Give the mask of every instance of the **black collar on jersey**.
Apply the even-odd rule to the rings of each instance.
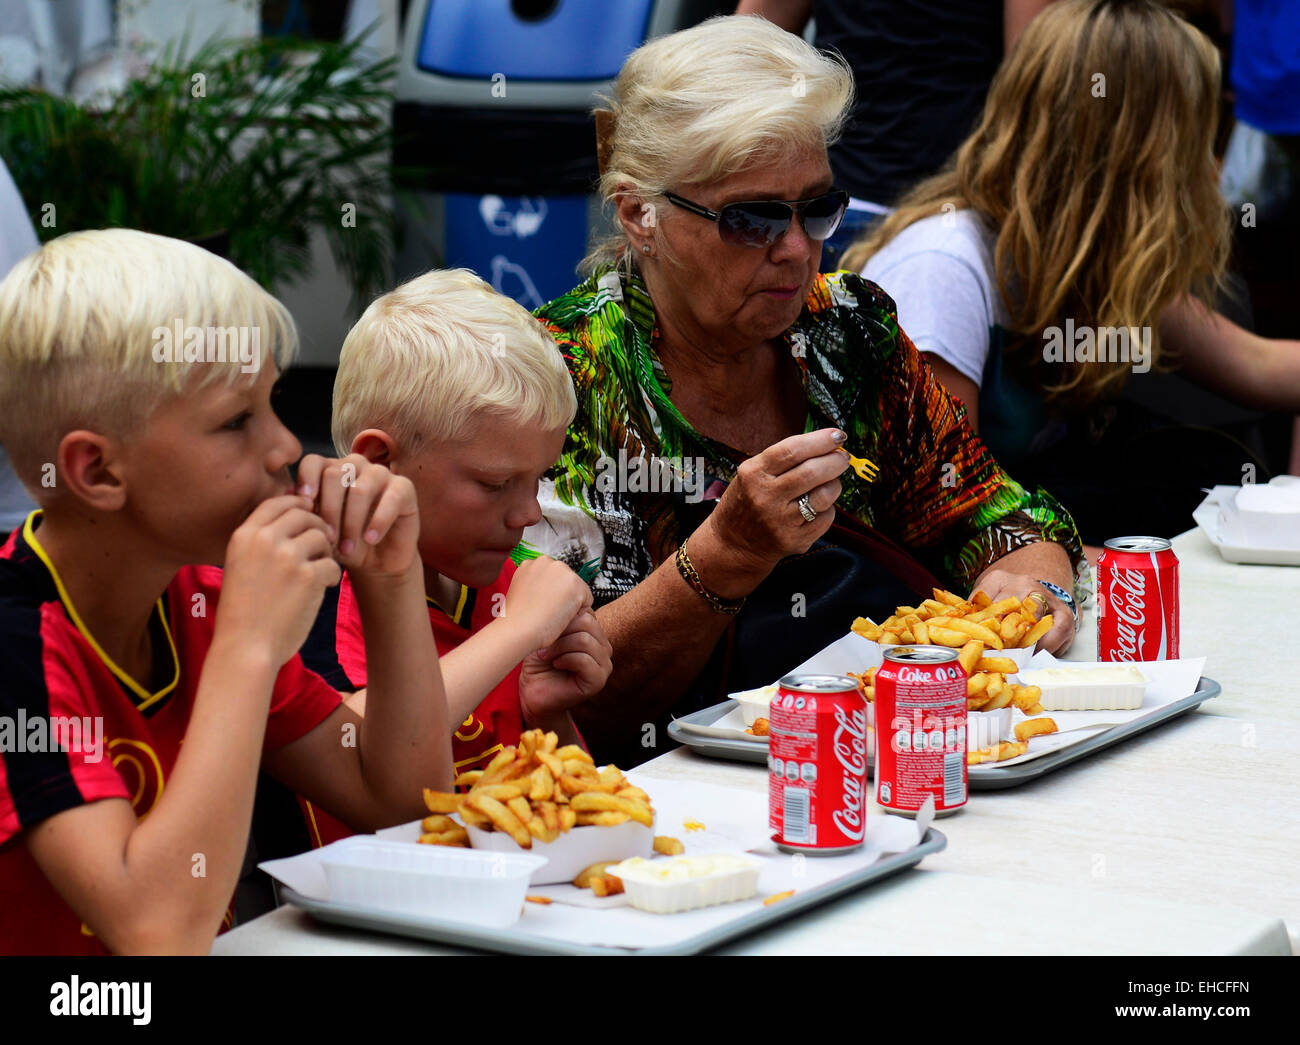
[[[458,595],[454,612],[449,612],[438,603],[433,597],[426,595],[427,603],[442,612],[457,625],[468,631],[472,630],[471,623],[477,599],[477,590],[462,584]]]

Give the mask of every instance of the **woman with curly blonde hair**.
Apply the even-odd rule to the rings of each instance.
[[[858,269],[893,295],[902,324],[998,459],[1029,483],[1041,482],[1073,507],[1086,541],[1100,541],[1115,525],[1141,529],[1145,515],[1157,529],[1161,497],[1153,496],[1151,468],[1135,467],[1145,451],[1162,473],[1170,443],[1150,438],[1156,426],[1117,398],[1130,374],[1173,369],[1235,401],[1266,409],[1300,409],[1300,343],[1260,339],[1214,311],[1230,247],[1232,215],[1219,192],[1213,143],[1219,84],[1218,55],[1208,38],[1153,0],[1058,0],[1032,22],[995,77],[980,122],[943,171],[914,187],[894,211],[844,256],[844,267]],[[1108,506],[1123,503],[1123,523]],[[1250,453],[1242,446],[1236,477]]]

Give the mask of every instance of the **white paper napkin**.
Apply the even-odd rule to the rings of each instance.
[[[1059,734],[1094,724],[1126,723],[1152,715],[1161,708],[1193,693],[1203,673],[1207,657],[1174,660],[1133,662],[1149,682],[1140,708],[1128,710],[1075,711],[1050,711],[1029,717],[1014,709],[1012,725],[1027,718],[1049,717],[1058,724],[1058,733],[1029,738],[1029,751],[1023,756],[996,763],[987,763],[970,767],[970,773],[987,772],[1033,760],[1056,750],[1089,740],[1097,735],[1097,731],[1072,732],[1067,735]],[[1047,651],[1039,651],[1021,667],[1034,670],[1062,666],[1078,669],[1103,666],[1096,663],[1061,661]]]

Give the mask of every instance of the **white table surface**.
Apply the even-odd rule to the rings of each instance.
[[[905,873],[727,946],[726,954],[1129,954],[1300,954],[1300,684],[1300,568],[1226,564],[1198,530],[1174,541],[1181,564],[1182,655],[1209,657],[1204,674],[1220,683],[1224,692],[1188,716],[1015,789],[973,793],[967,809],[934,825],[948,836],[949,847]],[[414,940],[324,926],[295,908],[283,907],[217,938],[213,954],[417,954],[466,952]],[[765,767],[707,759],[680,748],[637,768],[646,775],[752,789],[766,787]],[[1095,626],[1090,612],[1068,658],[1095,658]]]

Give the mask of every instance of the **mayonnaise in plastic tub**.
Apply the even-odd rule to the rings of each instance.
[[[1063,667],[1023,670],[1018,674],[1022,684],[1036,686],[1041,690],[1040,703],[1045,711],[1133,710],[1142,706],[1147,680],[1139,669],[1130,664],[1108,663],[1095,666]]]
[[[671,913],[747,899],[756,895],[760,861],[736,852],[700,856],[677,856],[652,860],[633,858],[607,868],[606,873],[621,878],[632,907],[654,913]]]

